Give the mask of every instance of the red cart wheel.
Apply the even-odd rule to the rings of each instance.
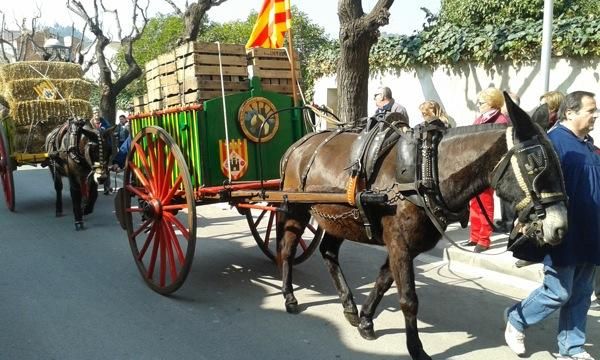
[[[255,241],[264,254],[271,260],[276,261],[276,255],[278,251],[276,241],[276,224],[277,212],[273,210],[253,209],[240,209],[246,216],[247,221]],[[324,231],[317,225],[312,217],[300,238],[299,243],[294,260],[293,264],[300,264],[310,257],[318,247]],[[278,204],[264,204],[270,207],[276,207]]]
[[[10,211],[14,211],[15,207],[15,197],[13,173],[13,168],[10,156],[8,139],[5,128],[3,123],[0,123],[0,181],[3,191],[7,207]]]
[[[151,126],[143,129],[132,141],[131,149],[128,155],[124,178],[122,214],[130,245],[137,267],[148,286],[158,293],[167,294],[174,292],[183,284],[190,270],[194,255],[196,239],[196,213],[194,193],[188,169],[181,151],[171,136],[159,127]]]

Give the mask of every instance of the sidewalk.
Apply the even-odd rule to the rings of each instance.
[[[467,251],[461,249],[455,246],[443,237],[434,248],[425,254],[443,259],[448,262],[448,267],[465,265],[481,269],[519,278],[537,283],[541,283],[543,276],[543,269],[542,264],[535,264],[520,268],[515,267],[516,259],[512,256],[512,252],[506,251],[508,238],[508,234],[503,234],[493,233],[491,246],[488,250],[482,253],[476,253],[472,252],[472,247],[466,247]],[[448,225],[446,235],[459,245],[469,239],[469,227],[462,229],[458,223]]]

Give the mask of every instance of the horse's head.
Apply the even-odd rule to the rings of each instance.
[[[113,133],[116,128],[116,126],[109,127],[108,129],[94,129],[86,125],[81,128],[81,132],[83,136],[83,153],[86,160],[92,169],[88,177],[92,177],[97,184],[102,184],[108,180],[109,174],[108,168],[110,164],[113,154],[113,144],[115,143],[115,139],[113,137]]]
[[[561,242],[567,230],[567,214],[565,188],[559,160],[555,151],[545,132],[520,108],[513,101],[505,92],[504,96],[511,121],[513,126],[507,129],[507,140],[508,152],[496,166],[492,174],[492,186],[496,189],[498,196],[510,202],[515,208],[518,215],[518,222],[516,226],[523,234],[535,239],[541,244],[545,243],[555,245]],[[545,116],[543,112],[537,112],[538,116]]]

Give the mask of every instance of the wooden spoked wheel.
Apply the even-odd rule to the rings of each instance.
[[[5,200],[7,207],[10,211],[14,211],[15,207],[15,196],[13,172],[13,168],[10,156],[8,139],[6,131],[3,123],[0,123],[0,181],[4,195]]]
[[[150,288],[162,294],[172,293],[182,285],[190,270],[194,255],[196,239],[196,213],[194,193],[188,169],[181,151],[171,136],[159,127],[151,126],[143,129],[132,141],[132,146],[127,159],[127,164],[124,174],[124,188],[122,214],[130,245],[137,266],[143,278]]]
[[[248,224],[255,241],[264,254],[271,260],[276,261],[276,255],[279,250],[277,242],[276,226],[278,213],[274,209],[278,204],[263,203],[265,206],[273,209],[240,209],[241,212],[245,214]],[[293,264],[300,264],[309,258],[318,247],[324,231],[317,225],[313,218],[311,218],[308,225],[300,236]]]

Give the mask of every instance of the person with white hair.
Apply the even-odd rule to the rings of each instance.
[[[407,123],[408,123],[409,119],[407,111],[405,107],[396,102],[392,95],[392,90],[388,87],[380,87],[375,94],[374,98],[377,108],[375,116],[392,112],[396,112],[400,113],[404,116]]]

